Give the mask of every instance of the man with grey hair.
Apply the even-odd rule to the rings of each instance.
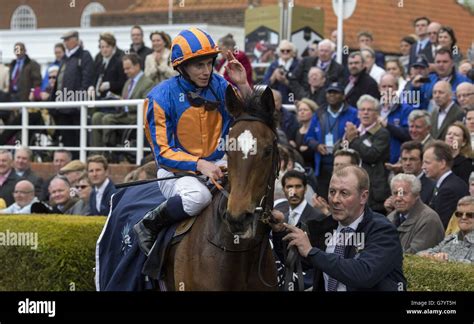
[[[464,82],[460,84],[459,84],[456,89],[456,99],[463,112],[466,113],[469,107],[474,105],[474,85],[468,82]]]
[[[8,207],[10,205],[14,202],[13,194],[14,188],[19,179],[19,178],[14,171],[12,167],[13,158],[11,152],[7,150],[0,150],[0,198],[4,199]]]
[[[380,111],[380,105],[378,100],[369,95],[362,95],[357,103],[358,111],[358,116],[360,123],[359,127],[350,122],[346,122],[345,132],[342,143],[341,142],[336,146],[347,146],[359,152],[362,162],[362,166],[368,173],[372,182],[370,187],[369,204],[370,208],[381,213],[385,213],[384,204],[385,199],[390,195],[390,191],[388,187],[388,173],[383,164],[389,161],[390,153],[390,134],[386,129],[382,127],[379,121]]]
[[[404,253],[413,254],[426,249],[433,247],[443,240],[444,234],[444,227],[437,213],[421,201],[420,197],[421,187],[421,182],[415,175],[401,173],[393,177],[390,184],[395,210],[388,215],[388,219],[397,227],[399,234],[401,243]]]
[[[424,146],[428,145],[435,140],[433,138],[431,135],[431,118],[430,113],[425,110],[417,110],[412,111],[409,115],[408,120],[409,129],[409,133],[411,140],[419,142]]]
[[[380,93],[378,89],[378,84],[366,71],[364,58],[361,52],[357,51],[350,54],[348,60],[349,77],[345,84],[345,99],[348,104],[355,107],[360,97],[365,94],[371,95],[373,97],[379,99],[380,97]]]
[[[434,85],[433,92],[433,99],[436,105],[431,115],[431,122],[432,126],[431,131],[431,135],[436,139],[444,140],[444,138],[449,126],[456,121],[462,121],[463,113],[459,106],[452,100],[453,94],[450,83],[446,81],[439,81]]]
[[[40,196],[43,184],[43,179],[35,174],[31,169],[31,161],[33,153],[28,147],[21,147],[16,149],[14,157],[14,166],[16,174],[21,178],[29,181],[34,184],[35,190],[35,196]]]
[[[288,75],[290,88],[293,93],[300,93],[309,91],[308,75],[311,68],[313,67],[317,67],[324,71],[326,75],[326,85],[333,82],[344,83],[344,68],[332,58],[335,46],[333,42],[328,39],[323,39],[318,45],[318,57],[309,56],[302,59],[299,63],[295,70]]]

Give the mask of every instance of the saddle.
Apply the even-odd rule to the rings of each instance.
[[[142,273],[152,279],[157,280],[163,280],[165,261],[169,251],[170,247],[181,242],[184,237],[190,231],[198,216],[195,217],[191,217],[180,222],[169,226],[160,231],[153,246],[150,251],[148,257],[143,266]],[[226,208],[226,199],[221,199],[218,197],[224,195],[214,186],[210,188],[213,198],[211,202],[211,207],[214,210],[221,210]]]

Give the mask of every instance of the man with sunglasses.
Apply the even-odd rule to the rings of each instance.
[[[145,102],[145,122],[147,138],[154,153],[158,168],[158,179],[184,173],[194,174],[199,173],[206,177],[216,180],[224,177],[220,165],[225,165],[224,151],[218,149],[220,143],[228,133],[232,118],[225,108],[225,93],[228,83],[222,76],[212,73],[217,55],[221,52],[209,34],[197,28],[192,27],[179,33],[172,43],[171,54],[171,63],[179,75],[160,83],[149,93]],[[158,233],[162,228],[190,217],[197,216],[212,200],[211,192],[201,180],[193,176],[185,176],[180,178],[157,182],[161,191],[167,200],[156,208],[148,212],[140,222],[134,227],[140,247],[147,256]],[[244,67],[236,60],[230,50],[225,55],[228,61],[226,68],[227,74],[231,80],[237,87],[243,98],[251,92]]]
[[[453,214],[456,216],[459,228],[459,232],[448,236],[440,243],[436,247],[417,253],[419,255],[441,261],[454,261],[468,263],[470,264],[474,263],[474,196],[466,196],[459,200],[456,212]]]

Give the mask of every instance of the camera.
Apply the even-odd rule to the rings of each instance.
[[[287,75],[289,71],[287,70],[286,69],[283,65],[280,65],[278,68],[280,72],[281,75],[287,76]]]
[[[429,83],[431,81],[429,77],[423,77],[418,80],[420,83]]]

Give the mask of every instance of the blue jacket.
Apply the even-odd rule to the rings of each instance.
[[[90,215],[100,215],[107,216],[109,213],[111,196],[116,192],[116,188],[112,181],[110,179],[109,182],[105,189],[102,197],[100,206],[100,210],[97,210],[96,205],[96,194],[97,192],[95,187],[94,186],[91,192],[89,201]]]
[[[324,137],[328,131],[327,129],[327,122],[328,114],[327,110],[328,106],[324,106],[317,110],[313,116],[307,133],[305,137],[305,142],[315,153],[315,162],[314,171],[316,176],[319,176],[321,161],[321,154],[317,150],[317,146],[320,144],[324,144]],[[357,116],[357,111],[354,107],[344,104],[344,107],[337,119],[337,138],[334,138],[334,144],[343,137],[345,130],[345,124],[349,121],[353,123],[357,126],[359,126],[360,122]]]
[[[428,109],[429,103],[432,98],[433,94],[433,87],[440,79],[437,73],[433,72],[429,74],[430,82],[422,85],[421,88],[416,88],[411,85],[411,90],[418,91],[420,92],[420,104],[418,105],[415,103],[411,103],[411,106],[415,109]],[[454,72],[450,81],[452,88],[454,94],[458,85],[464,82],[473,83],[470,79],[456,72]],[[453,101],[455,98],[453,94]]]
[[[211,101],[220,101],[219,109],[207,111],[204,106],[192,107],[187,98],[187,93],[191,91],[197,92],[196,87],[182,77],[178,76],[164,81],[150,91],[146,99],[144,108],[145,116],[146,135],[155,156],[156,163],[161,166],[171,170],[196,171],[197,162],[200,158],[210,161],[218,160],[224,156],[224,151],[218,141],[223,141],[228,133],[232,118],[225,108],[225,93],[228,83],[223,77],[213,73],[211,83],[212,91],[208,87],[201,90],[200,95]]]
[[[288,86],[277,81],[273,84],[270,84],[270,78],[275,70],[279,67],[279,63],[277,58],[277,60],[271,63],[264,76],[263,80],[263,84],[268,85],[273,89],[277,90],[281,93],[282,97],[282,103],[285,104],[293,104],[295,98],[292,99],[294,100],[290,100],[289,95],[291,91],[291,90]],[[297,59],[294,59],[292,63],[288,72],[292,72],[295,69],[299,62]]]
[[[370,208],[366,208],[363,218],[356,231],[364,240],[364,246],[359,249],[352,245],[345,246],[344,258],[333,253],[325,253],[326,246],[313,247],[308,254],[308,258],[316,270],[313,290],[325,291],[324,286],[323,272],[334,278],[345,285],[348,291],[397,291],[406,290],[406,280],[403,273],[403,252],[396,227],[383,215],[373,212]],[[323,227],[331,234],[331,227],[324,227],[319,224],[313,225],[310,221],[308,225],[311,238],[318,237],[324,237],[324,233],[319,233]],[[337,228],[338,224],[332,217],[328,217],[326,223],[332,223],[332,229]]]
[[[408,117],[413,109],[410,105],[404,104],[398,104],[393,107],[387,118],[387,125],[386,129],[390,132],[390,163],[394,164],[399,160],[400,154],[401,145],[404,141],[409,140],[408,125]]]

